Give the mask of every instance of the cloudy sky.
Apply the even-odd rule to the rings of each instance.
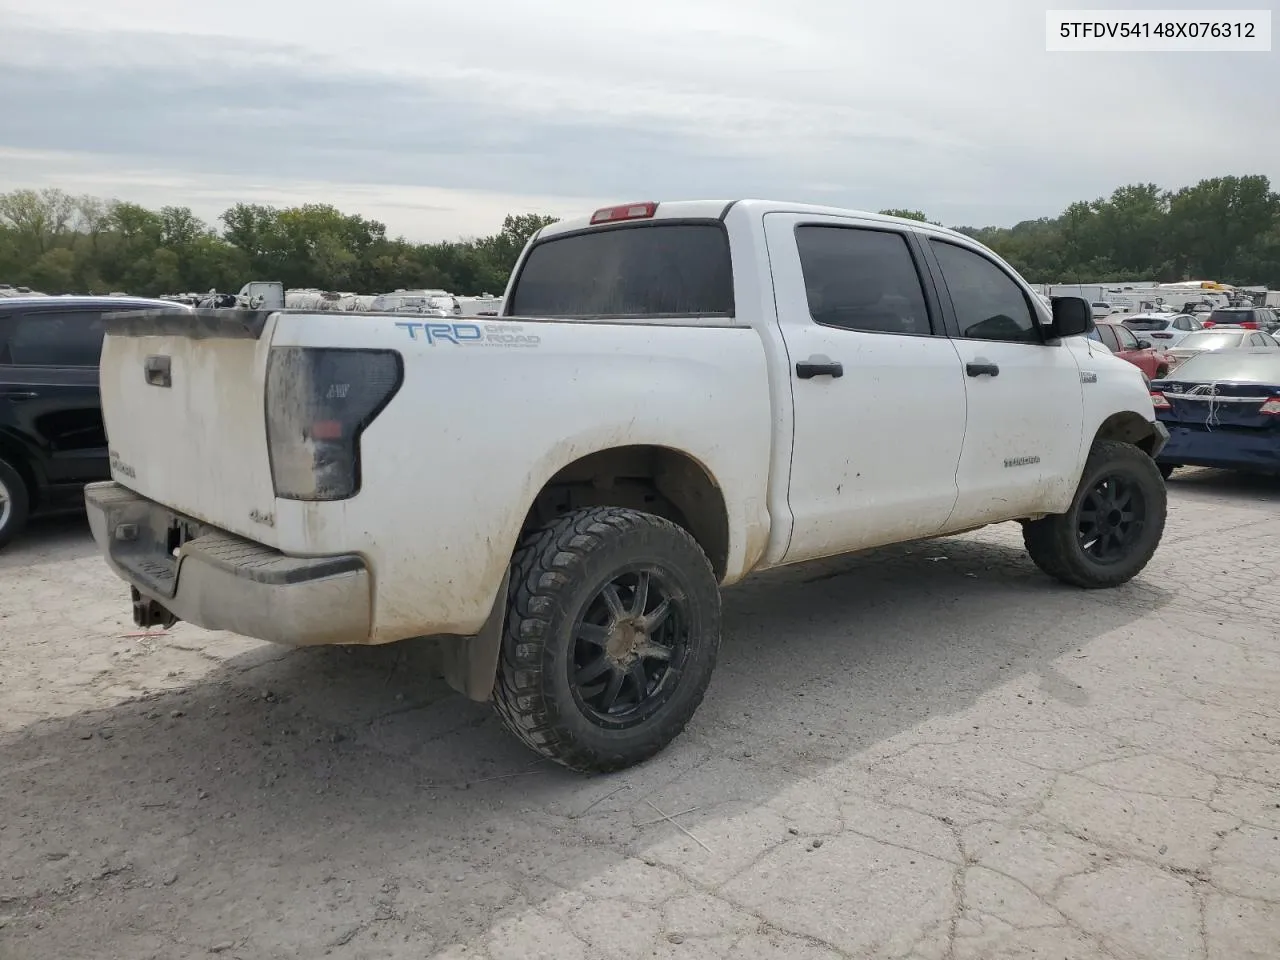
[[[185,203],[210,220],[237,199],[271,203],[326,202],[385,221],[392,232],[422,241],[489,233],[507,212],[581,213],[603,203],[642,199],[760,196],[870,208],[909,206],[951,224],[1012,224],[1139,180],[1174,187],[1215,175],[1264,173],[1280,184],[1280,54],[1046,54],[1044,9],[1036,0],[556,0],[38,0],[0,0],[0,189],[50,186],[150,204]],[[1138,0],[1113,4],[1092,0],[1093,8],[1163,6]],[[1249,6],[1200,0],[1200,8]]]

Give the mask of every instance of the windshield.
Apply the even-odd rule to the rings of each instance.
[[[718,223],[652,223],[648,225],[604,229],[550,238],[533,246],[518,274],[511,297],[510,315],[529,317],[733,316],[734,305],[731,263],[727,235]]]
[[[1239,346],[1247,334],[1243,332],[1201,332],[1192,334],[1181,340],[1180,349],[1195,350],[1216,350]]]
[[[1169,377],[1178,381],[1233,382],[1257,382],[1280,385],[1280,351],[1224,350],[1196,355],[1187,360]]]

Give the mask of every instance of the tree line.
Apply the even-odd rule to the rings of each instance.
[[[508,215],[497,234],[428,244],[389,237],[383,223],[321,203],[285,208],[243,203],[232,206],[211,226],[182,205],[152,210],[130,202],[72,195],[58,189],[24,190],[0,194],[0,282],[53,293],[103,293],[119,291],[142,295],[215,290],[233,293],[249,280],[279,280],[286,286],[373,293],[403,288],[441,288],[459,294],[499,293],[527,237],[555,218],[537,214]],[[1280,198],[1265,175],[1215,177],[1171,192],[1151,183],[1118,187],[1109,197],[1073,203],[1057,217],[1024,221],[1012,227],[956,227],[997,251],[1033,283],[1203,279],[1280,289]],[[922,211],[895,209],[882,212],[928,221]]]

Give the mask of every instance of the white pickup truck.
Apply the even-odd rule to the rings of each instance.
[[[284,644],[380,644],[423,635],[441,636],[449,682],[476,700],[492,700],[509,728],[533,749],[578,771],[615,770],[648,758],[677,736],[705,695],[721,635],[719,588],[771,567],[1020,520],[1031,559],[1050,575],[1078,587],[1112,587],[1137,575],[1154,553],[1165,525],[1165,486],[1152,458],[1167,439],[1137,368],[1088,343],[1089,303],[1066,297],[1045,305],[1004,261],[963,234],[913,221],[799,204],[741,201],[628,204],[542,229],[521,253],[498,318],[423,318],[282,311],[133,312],[109,318],[100,374],[113,480],[86,489],[92,530],[108,562],[132,587],[139,625],[184,621]]]

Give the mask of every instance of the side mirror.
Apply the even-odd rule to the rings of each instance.
[[[1051,326],[1051,335],[1060,338],[1081,335],[1087,333],[1093,324],[1092,308],[1089,301],[1078,297],[1065,296],[1051,298],[1053,322]]]
[[[1138,339],[1138,347],[1141,349],[1150,349],[1153,345],[1151,340],[1145,339]]]

